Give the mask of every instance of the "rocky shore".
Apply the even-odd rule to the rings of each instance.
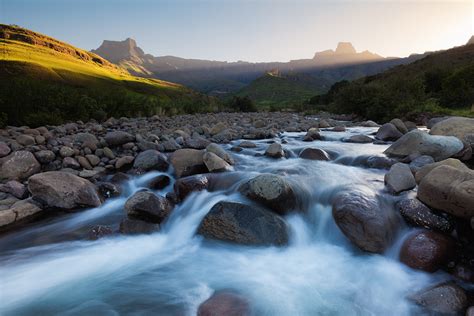
[[[114,234],[140,234],[158,231],[177,205],[181,203],[193,192],[204,190],[217,190],[238,184],[236,191],[254,204],[226,201],[216,203],[202,221],[196,233],[208,240],[255,246],[283,246],[288,244],[289,232],[285,215],[306,212],[304,189],[280,175],[266,173],[244,180],[225,171],[232,171],[237,162],[232,153],[256,147],[254,139],[278,139],[269,143],[263,154],[272,159],[298,158],[325,161],[335,160],[332,153],[316,147],[318,142],[326,141],[321,131],[343,132],[353,126],[378,127],[374,135],[354,134],[342,140],[347,143],[364,144],[368,143],[388,145],[383,157],[368,155],[350,163],[385,171],[385,192],[374,192],[358,186],[342,188],[329,197],[335,223],[348,240],[363,252],[383,254],[392,245],[404,224],[415,228],[403,242],[399,255],[400,261],[411,268],[431,273],[442,271],[450,275],[449,280],[413,294],[409,299],[433,313],[449,314],[472,313],[474,293],[470,290],[474,281],[474,232],[474,119],[457,117],[436,118],[429,121],[426,129],[417,127],[414,123],[396,119],[380,126],[371,121],[353,122],[344,117],[311,117],[290,113],[220,113],[166,117],[110,119],[106,122],[70,123],[60,126],[45,126],[37,128],[11,127],[0,131],[0,229],[11,232],[24,223],[60,213],[100,206],[106,199],[120,195],[123,183],[130,177],[153,171],[164,172],[148,182],[149,191],[138,191],[126,201],[123,219],[118,227],[96,226],[91,228],[89,238],[94,240]],[[216,293],[199,307],[198,315],[213,315],[217,311],[223,315],[249,315],[252,307],[242,294],[226,291]],[[316,146],[292,153],[285,148],[285,140],[277,137],[283,132],[305,132],[300,139]],[[385,206],[380,194],[394,197],[396,213]],[[173,182],[173,190],[164,197],[151,192],[169,185]],[[242,140],[227,151],[221,145],[235,140]]]

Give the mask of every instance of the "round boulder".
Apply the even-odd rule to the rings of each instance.
[[[41,171],[41,166],[32,153],[28,151],[16,151],[8,156],[2,159],[0,170],[0,179],[15,180],[21,181],[27,179],[32,175],[37,173]]]
[[[157,170],[162,171],[166,171],[169,165],[167,159],[165,155],[156,150],[151,149],[142,152],[135,158],[133,167],[138,170],[142,171]]]
[[[276,143],[272,143],[274,144],[269,145],[265,152],[265,155],[272,158],[280,158],[284,156],[284,152],[282,147],[281,144]]]
[[[424,204],[415,198],[416,199],[405,199],[397,203],[397,207],[403,217],[408,224],[415,226],[421,227],[446,233],[452,232],[453,227],[452,223],[447,219],[442,216],[438,215],[434,213]]]
[[[186,149],[179,149],[174,152],[171,156],[170,161],[174,169],[174,171],[177,177],[187,176],[200,173],[204,173],[208,171],[207,167],[204,163],[203,158],[204,150]]]
[[[401,192],[413,189],[416,185],[415,179],[408,165],[403,163],[397,163],[392,165],[388,173],[385,174],[384,181],[387,188],[390,193],[397,194]]]
[[[108,145],[111,146],[119,146],[127,143],[132,142],[136,139],[135,138],[134,136],[126,132],[122,131],[111,131],[113,132],[108,132],[105,136],[105,140]]]
[[[450,315],[457,315],[465,310],[468,306],[468,298],[464,289],[454,283],[451,282],[447,283],[442,283],[421,291],[411,296],[410,299],[420,306],[422,306],[428,310],[437,314]]]
[[[327,152],[321,149],[317,148],[306,148],[300,152],[299,157],[304,159],[315,160],[329,161],[331,159],[330,158]]]
[[[390,123],[385,123],[387,124],[382,125],[377,132],[375,137],[380,140],[387,141],[394,141],[398,139],[404,135],[397,129],[397,128],[394,124]]]
[[[154,193],[147,191],[141,191],[136,193],[131,197],[127,200],[124,207],[126,212],[129,217],[146,221],[154,223],[161,223],[171,212],[172,206],[166,198],[154,194]]]

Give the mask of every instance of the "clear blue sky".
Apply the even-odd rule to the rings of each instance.
[[[261,0],[155,0],[0,0],[0,22],[19,25],[54,37],[84,49],[97,48],[104,39],[119,40],[132,37],[145,52],[158,56],[173,55],[182,57],[234,61],[238,60],[257,61],[286,61],[292,59],[311,58],[315,52],[335,47],[338,41],[351,41],[358,51],[367,49],[385,56],[406,56],[411,53],[442,49],[464,44],[473,33],[474,16],[473,1],[462,1],[448,0],[435,2],[422,0],[370,1],[355,0],[351,1]]]

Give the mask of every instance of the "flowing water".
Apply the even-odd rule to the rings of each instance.
[[[408,228],[403,229],[392,247],[383,255],[366,254],[353,248],[333,222],[329,200],[333,193],[344,187],[362,186],[379,193],[384,199],[387,208],[392,208],[397,198],[384,193],[383,176],[385,171],[357,166],[357,157],[365,155],[382,155],[385,145],[342,143],[340,139],[355,133],[371,134],[374,128],[351,128],[346,132],[322,132],[327,141],[301,142],[302,133],[285,133],[279,136],[289,142],[283,147],[293,153],[291,158],[278,160],[255,156],[256,152],[264,152],[269,140],[256,141],[257,147],[233,154],[236,160],[235,171],[223,175],[230,178],[233,174],[241,182],[260,173],[275,173],[283,175],[305,196],[306,213],[287,216],[291,230],[290,245],[286,247],[246,247],[207,241],[195,234],[201,220],[215,203],[222,200],[250,202],[235,192],[239,181],[219,191],[193,193],[175,209],[160,231],[151,235],[126,236],[116,235],[95,241],[86,240],[87,232],[93,225],[102,224],[117,226],[124,215],[123,206],[127,198],[160,173],[152,172],[129,181],[121,197],[110,199],[100,207],[41,221],[0,237],[0,315],[195,315],[198,306],[217,289],[234,289],[245,295],[251,303],[255,315],[410,315],[420,312],[404,297],[443,277],[430,275],[409,269],[398,262],[397,256],[401,241]],[[316,147],[328,151],[334,160],[330,161],[313,161],[296,158],[299,151],[306,147]],[[156,194],[164,194],[172,189],[172,184]]]

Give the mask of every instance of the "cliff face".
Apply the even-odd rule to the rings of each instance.
[[[320,52],[315,53],[313,60],[316,63],[320,65],[327,65],[346,64],[377,61],[385,59],[379,55],[366,51],[368,50],[358,53],[354,47],[350,42],[339,42],[335,50],[327,50]]]

